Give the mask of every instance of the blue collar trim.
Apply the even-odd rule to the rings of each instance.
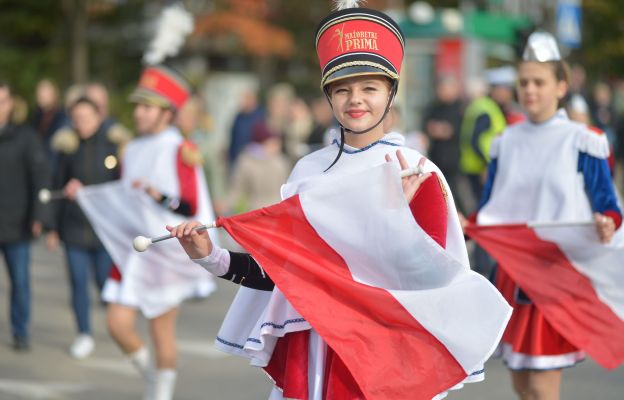
[[[382,139],[372,143],[360,149],[352,150],[346,149],[348,148],[343,148],[343,152],[347,154],[353,154],[362,152],[367,150],[378,144],[383,144],[391,146],[400,147],[400,145],[392,142],[386,141]],[[340,145],[339,141],[335,138],[332,143],[332,144],[336,144],[338,146]]]

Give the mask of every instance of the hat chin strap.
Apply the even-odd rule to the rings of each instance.
[[[340,158],[344,150],[345,138],[345,132],[347,132],[358,135],[367,133],[374,129],[381,124],[387,115],[392,105],[397,92],[398,85],[397,81],[393,81],[391,90],[387,105],[383,114],[379,121],[372,126],[366,129],[360,131],[356,131],[346,128],[339,122],[341,136],[340,140],[339,151],[336,157],[330,165],[324,172],[327,172],[330,168],[334,166]],[[325,92],[327,98],[333,111],[333,105],[331,101],[327,92]]]

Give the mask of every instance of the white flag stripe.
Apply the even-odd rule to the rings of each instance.
[[[158,205],[142,191],[131,188],[118,181],[85,187],[78,193],[78,202],[89,219],[97,234],[121,272],[123,285],[110,282],[105,287],[103,294],[109,301],[114,300],[106,296],[115,292],[116,299],[139,307],[148,318],[154,317],[176,305],[189,297],[206,296],[216,288],[209,273],[192,262],[175,240],[167,241],[151,247],[145,253],[138,253],[133,249],[132,242],[137,235],[157,236],[161,235],[166,224],[176,225],[182,222],[184,218],[166,210]]]
[[[503,333],[505,323],[511,315],[511,310],[500,294],[487,280],[472,272],[449,255],[416,224],[404,198],[396,165],[388,163],[359,174],[355,174],[347,181],[342,179],[340,191],[336,191],[330,181],[300,194],[301,204],[308,220],[320,237],[342,256],[355,280],[370,285],[387,289],[421,325],[443,343],[469,375],[490,356]],[[389,183],[366,189],[367,196],[361,197],[357,188],[371,181]],[[396,238],[375,243],[368,241],[369,237]]]
[[[620,319],[624,320],[624,291],[620,285],[624,280],[624,229],[619,229],[610,244],[606,245],[600,243],[594,226],[580,226],[576,227],[550,228],[535,229],[537,235],[544,240],[554,242],[563,252],[575,269],[588,278],[601,301],[605,303]]]
[[[495,351],[505,330],[506,322],[511,316],[512,311],[496,288],[489,289],[490,283],[482,276],[472,271],[457,275],[456,280],[446,287],[431,289],[430,294],[426,291],[401,291],[391,290],[390,292],[408,311],[417,320],[447,348],[468,374],[475,372],[480,369]],[[467,339],[471,344],[467,346]]]

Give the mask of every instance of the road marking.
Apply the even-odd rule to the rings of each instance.
[[[229,355],[216,349],[211,341],[189,340],[178,340],[177,346],[180,352],[183,353],[207,358],[212,359],[222,359],[227,357]]]
[[[139,372],[132,366],[130,362],[123,357],[115,358],[104,358],[90,357],[79,362],[81,365],[88,368],[103,370],[127,376],[139,376]],[[211,342],[207,341],[191,340],[179,340],[177,346],[180,353],[211,359],[222,359],[228,357],[228,354],[222,352],[216,349]]]
[[[126,376],[139,376],[139,372],[135,369],[127,359],[121,357],[117,358],[101,358],[91,357],[81,361],[80,360],[80,364],[86,367],[109,371],[120,374]]]
[[[90,389],[92,385],[82,384],[77,384],[65,382],[47,382],[20,380],[12,380],[0,379],[0,393],[6,393],[30,399],[45,399],[58,398],[60,399],[67,398],[66,394],[83,392]]]

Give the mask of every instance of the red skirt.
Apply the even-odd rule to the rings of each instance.
[[[544,370],[566,368],[574,365],[585,358],[585,353],[566,340],[546,319],[542,313],[523,293],[520,289],[499,266],[496,272],[496,286],[508,302],[514,309],[512,315],[502,339],[499,353],[508,367],[513,370]]]
[[[283,393],[284,398],[303,400],[308,400],[308,355],[310,330],[287,333],[284,337],[278,339],[269,364],[264,368],[266,373],[272,378],[276,385]],[[326,351],[323,385],[323,399],[330,400],[334,399],[347,400],[363,400],[364,397],[354,379],[340,358],[328,345]]]

